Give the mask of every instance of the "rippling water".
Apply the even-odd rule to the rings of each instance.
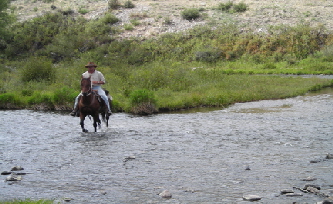
[[[248,203],[241,198],[246,194],[253,194],[261,196],[262,200],[256,203],[316,203],[324,198],[311,194],[305,194],[301,197],[288,197],[279,194],[281,189],[290,189],[294,186],[301,187],[308,183],[320,185],[323,192],[329,193],[329,189],[333,188],[333,160],[324,160],[326,153],[333,153],[333,89],[327,89],[319,93],[282,100],[271,100],[237,104],[225,109],[206,112],[202,110],[190,113],[160,114],[148,117],[139,117],[121,113],[112,114],[109,128],[102,126],[98,133],[80,133],[79,118],[74,118],[65,113],[32,111],[26,110],[0,111],[0,171],[8,171],[14,166],[19,165],[26,169],[22,172],[32,173],[22,176],[22,181],[14,182],[4,182],[6,176],[0,176],[0,200],[16,198],[53,199],[63,202],[63,198],[71,198],[70,203]],[[172,199],[164,199],[157,195],[164,190],[169,190],[172,194]],[[86,129],[93,131],[92,122],[86,119]],[[308,177],[313,177],[318,179],[310,182],[301,180]],[[309,163],[313,160],[321,160],[317,163]]]

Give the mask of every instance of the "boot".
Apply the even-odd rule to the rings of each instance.
[[[74,117],[77,116],[78,116],[78,108],[77,107],[69,114]]]

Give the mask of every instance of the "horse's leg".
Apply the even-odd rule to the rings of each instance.
[[[108,128],[108,124],[109,116],[110,115],[106,114],[106,125]]]
[[[88,132],[88,130],[84,128],[84,124],[85,116],[84,117],[81,113],[80,116],[80,123],[82,130],[82,132]]]
[[[96,133],[97,131],[97,124],[99,127],[100,129],[100,126],[101,122],[99,118],[99,113],[97,112],[93,117],[94,122],[93,123],[94,129]]]

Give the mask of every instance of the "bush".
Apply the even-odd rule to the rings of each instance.
[[[52,99],[51,95],[43,94],[41,92],[37,91],[28,99],[28,103],[32,105],[44,103],[48,104],[52,104],[53,99]]]
[[[135,114],[143,115],[147,115],[152,114],[157,112],[155,105],[156,102],[155,97],[153,92],[146,89],[140,89],[142,90],[137,90],[133,91],[130,95],[130,100],[132,107],[131,112],[133,112]]]
[[[88,10],[84,8],[80,8],[78,11],[78,13],[82,14],[83,15],[87,13],[89,13],[89,11]]]
[[[108,8],[111,9],[118,9],[120,6],[120,4],[118,0],[109,0],[108,4]]]
[[[0,109],[17,108],[21,108],[19,107],[23,106],[23,102],[20,100],[19,96],[12,93],[3,93],[5,94],[0,94]]]
[[[233,6],[233,2],[230,2],[230,1],[226,3],[220,3],[218,6],[218,8],[219,10],[229,12],[229,11],[232,7]]]
[[[323,48],[323,49],[315,54],[315,56],[320,58],[324,61],[329,62],[333,62],[333,45],[330,45]]]
[[[184,12],[183,10],[181,14],[183,18],[183,19],[188,20],[194,20],[200,17],[200,13],[198,9],[194,8],[190,8],[192,9],[185,9]]]
[[[265,63],[262,68],[265,69],[275,69],[278,67],[273,63]]]
[[[238,4],[233,4],[233,2],[228,2],[226,3],[221,3],[218,5],[218,9],[224,12],[232,13],[235,12],[245,12],[248,8],[248,6],[244,3],[242,2]]]
[[[110,13],[106,13],[108,14],[104,15],[104,17],[102,17],[100,21],[106,24],[111,24],[111,25],[116,23],[119,22],[119,19],[114,15]]]
[[[200,51],[195,53],[195,57],[196,61],[210,62],[210,63],[218,61],[221,56],[221,52],[219,51]]]
[[[36,81],[37,82],[42,82],[44,81],[51,82],[55,81],[55,70],[50,60],[43,58],[39,58],[33,57],[29,59],[28,59],[24,67],[23,68],[21,75],[21,80],[24,82]]]
[[[77,95],[77,91],[73,89],[71,89],[67,87],[62,87],[64,88],[57,89],[54,93],[53,99],[54,103],[60,105],[58,104],[63,104],[72,103]]]
[[[129,0],[125,2],[124,5],[125,8],[134,8],[135,6],[132,1],[129,1]]]
[[[155,103],[155,97],[153,92],[146,89],[138,89],[140,90],[136,90],[130,93],[130,101],[132,106],[139,105],[137,104],[143,103],[147,103],[147,102],[151,103]]]
[[[238,3],[240,4],[235,4],[233,8],[235,12],[245,12],[247,9],[248,8],[246,4],[244,3]]]

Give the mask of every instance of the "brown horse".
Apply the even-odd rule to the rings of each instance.
[[[93,118],[93,124],[95,132],[97,132],[97,124],[100,128],[101,122],[99,117],[99,113],[101,113],[103,121],[107,123],[106,124],[108,127],[108,122],[109,116],[107,113],[107,108],[104,101],[98,96],[96,92],[92,90],[91,86],[91,82],[90,78],[82,78],[81,83],[81,93],[82,93],[78,103],[78,107],[80,115],[80,124],[83,132],[88,132],[88,130],[84,128],[84,123],[85,117],[91,115]]]

